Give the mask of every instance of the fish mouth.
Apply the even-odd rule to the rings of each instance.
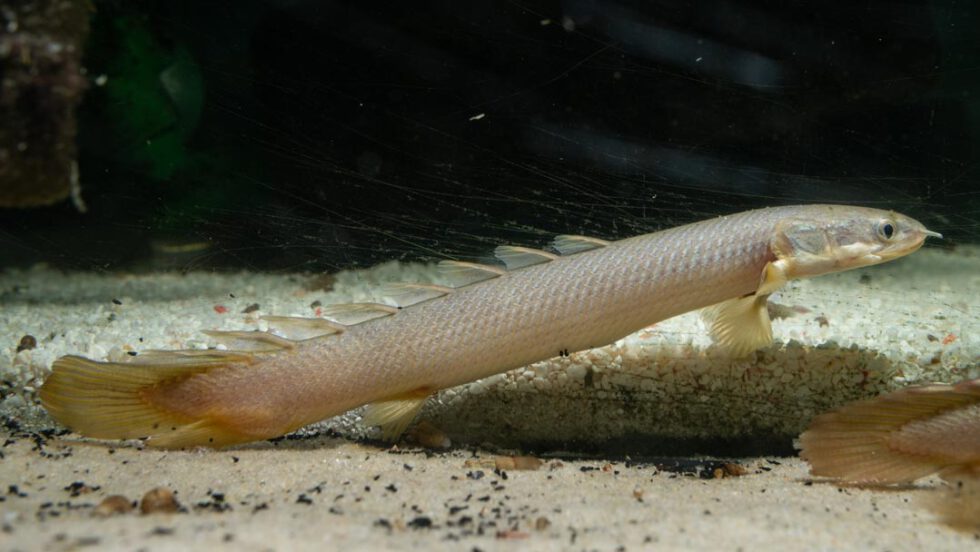
[[[919,224],[919,228],[913,230],[915,237],[907,247],[901,249],[900,255],[911,253],[923,246],[926,240],[931,237],[933,238],[942,239],[943,237],[941,233],[929,230]]]
[[[899,242],[876,246],[868,243],[853,244],[848,247],[842,248],[842,254],[838,256],[837,265],[839,269],[849,269],[880,264],[909,255],[922,247],[928,237],[942,238],[942,234],[927,229],[919,224],[906,231],[906,237]]]
[[[918,228],[911,229],[909,238],[900,243],[882,249],[876,252],[867,255],[865,261],[869,264],[878,264],[911,254],[921,248],[925,243],[927,238],[935,238],[942,239],[942,233],[929,230],[918,224]]]

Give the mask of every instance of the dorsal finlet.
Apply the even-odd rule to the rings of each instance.
[[[578,235],[559,235],[553,240],[552,247],[562,255],[569,255],[586,251],[610,245],[611,242],[597,238]]]
[[[124,363],[138,365],[148,365],[178,368],[182,366],[188,366],[225,365],[229,363],[252,363],[257,356],[255,351],[242,351],[206,349],[161,350],[151,349],[139,352],[137,356],[127,356]]]
[[[312,318],[288,316],[275,316],[267,315],[259,318],[267,323],[274,334],[296,341],[310,339],[344,332],[344,326],[323,318]]]
[[[475,263],[460,261],[439,261],[438,266],[442,275],[448,280],[453,288],[458,288],[501,276],[507,272],[502,268]]]
[[[270,333],[261,331],[230,331],[206,330],[202,332],[211,337],[216,341],[234,351],[268,352],[293,348],[295,344],[288,339],[274,335]]]
[[[344,304],[327,305],[322,308],[322,315],[332,321],[345,326],[349,326],[354,325],[385,316],[389,316],[398,312],[398,308],[393,306],[377,303],[350,303]]]
[[[496,248],[494,252],[495,257],[506,265],[508,270],[514,270],[555,260],[560,257],[556,255],[545,251],[524,247],[508,245],[504,245]]]
[[[385,298],[391,301],[399,307],[407,307],[433,299],[444,296],[452,292],[453,288],[433,284],[397,282],[382,285],[382,293]]]

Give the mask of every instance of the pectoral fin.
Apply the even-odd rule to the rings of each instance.
[[[790,278],[789,277],[790,266],[788,262],[784,260],[778,260],[773,262],[768,263],[763,271],[760,282],[759,287],[756,292],[756,295],[767,296],[775,292],[784,286]]]
[[[730,300],[703,309],[702,317],[713,339],[737,357],[742,357],[753,351],[772,344],[772,331],[767,302],[770,295],[784,285],[788,280],[788,264],[781,259],[767,264],[762,273],[758,289],[753,294]]]
[[[425,389],[419,389],[390,399],[373,403],[366,407],[362,420],[363,424],[369,426],[380,426],[383,439],[387,441],[393,441],[402,434],[421,409],[431,392]]]
[[[772,332],[767,306],[768,295],[753,294],[745,297],[729,300],[707,308],[702,311],[702,317],[713,339],[736,357],[742,357],[755,350],[769,345],[772,341]]]

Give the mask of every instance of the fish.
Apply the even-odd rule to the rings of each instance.
[[[971,475],[963,474],[947,479],[947,484],[945,488],[937,489],[939,491],[926,496],[924,502],[927,507],[934,511],[940,521],[955,529],[975,533],[980,532],[980,474],[975,473]]]
[[[800,205],[765,208],[727,215],[616,241],[576,235],[558,235],[547,250],[508,245],[495,248],[498,265],[444,260],[438,265],[449,285],[406,283],[388,285],[385,302],[336,305],[323,308],[323,318],[266,317],[276,332],[205,332],[227,349],[159,351],[143,352],[127,362],[104,362],[71,355],[56,359],[39,392],[41,403],[54,420],[84,436],[101,439],[143,439],[148,446],[167,448],[227,446],[279,436],[364,405],[363,424],[380,427],[383,439],[395,439],[410,425],[428,397],[438,391],[554,357],[605,345],[668,318],[698,309],[714,341],[737,357],[770,344],[773,338],[767,307],[768,297],[790,280],[878,264],[912,253],[929,237],[941,237],[912,218],[891,211],[844,205]]]
[[[980,483],[980,378],[950,384],[933,384],[907,387],[872,398],[850,403],[836,410],[817,416],[800,436],[801,457],[809,463],[812,475],[852,484],[885,485],[907,484],[936,473],[949,482],[968,480]]]

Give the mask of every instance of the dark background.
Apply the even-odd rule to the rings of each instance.
[[[892,208],[911,214],[948,236],[947,245],[978,240],[980,122],[980,10],[970,2],[888,1],[552,1],[504,2],[319,0],[96,2],[84,65],[91,84],[79,113],[79,164],[86,214],[66,203],[41,209],[0,211],[0,267],[45,262],[67,268],[138,269],[239,267],[274,270],[322,270],[365,265],[384,260],[477,256],[503,241],[540,244],[556,233],[585,233],[613,239],[749,207],[800,202],[845,202]]]

